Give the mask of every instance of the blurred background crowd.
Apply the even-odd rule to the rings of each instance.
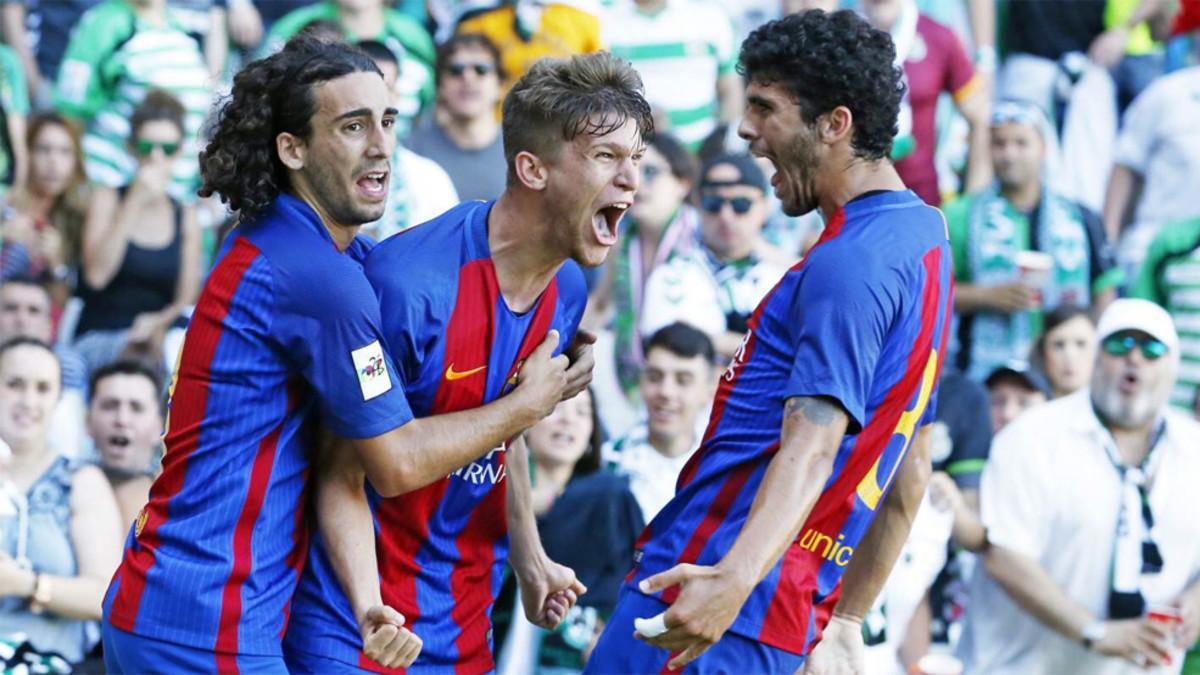
[[[945,213],[957,271],[956,326],[942,378],[931,488],[905,552],[865,630],[873,674],[946,667],[921,657],[953,654],[965,672],[1124,672],[1119,648],[1105,657],[1062,635],[1027,596],[1074,602],[1109,621],[1109,635],[1135,640],[1144,615],[1105,614],[1110,592],[1120,591],[1128,467],[1110,457],[1088,398],[1145,384],[1148,404],[1163,418],[1200,417],[1200,77],[1193,29],[1200,25],[1200,8],[1176,0],[359,0],[0,0],[0,655],[4,662],[93,669],[101,597],[117,561],[121,538],[144,502],[160,458],[167,386],[189,314],[217,246],[233,222],[220,202],[195,197],[208,113],[242,63],[272,52],[301,31],[359,44],[382,67],[401,115],[386,214],[365,231],[379,240],[425,221],[462,200],[495,198],[506,185],[498,106],[508,88],[538,59],[606,49],[632,62],[642,76],[659,130],[641,162],[641,187],[606,264],[590,273],[586,327],[600,335],[594,386],[530,430],[536,509],[549,555],[574,567],[591,590],[560,629],[549,634],[522,621],[511,594],[494,608],[502,672],[578,672],[613,603],[639,531],[672,496],[676,475],[700,442],[721,368],[739,348],[755,305],[822,235],[821,215],[786,217],[769,186],[772,166],[749,155],[737,132],[744,86],[735,66],[740,41],[764,20],[813,9],[854,9],[892,36],[907,87],[892,157],[910,189]],[[1189,520],[1189,487],[1200,479],[1200,437],[1169,424],[1155,440],[1183,448],[1186,459],[1164,467],[1151,450],[1139,484],[1162,567],[1145,582],[1146,598],[1181,613],[1180,648],[1200,631],[1200,597],[1182,592],[1200,576],[1200,526]],[[1041,671],[1020,662],[1030,653],[1063,668]],[[1165,672],[1200,670],[1177,653]],[[1095,321],[1112,304],[1108,326]]]

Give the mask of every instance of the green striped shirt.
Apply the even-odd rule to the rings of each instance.
[[[1172,404],[1191,410],[1200,382],[1200,217],[1165,226],[1151,245],[1131,294],[1160,304],[1172,315],[1179,335],[1181,360],[1177,382],[1172,393]]]

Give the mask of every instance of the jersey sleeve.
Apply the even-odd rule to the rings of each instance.
[[[294,288],[277,289],[277,302],[288,309],[279,313],[272,328],[276,338],[317,394],[322,421],[336,434],[346,438],[369,438],[381,435],[411,420],[412,415],[394,364],[384,344],[380,326],[379,306],[365,277],[347,264],[317,278],[305,280]]]
[[[1114,162],[1133,170],[1140,174],[1144,174],[1147,161],[1155,142],[1158,127],[1165,102],[1160,94],[1162,87],[1153,84],[1133,101],[1124,116],[1114,150]]]
[[[887,295],[886,283],[880,279],[845,273],[848,262],[844,257],[811,259],[805,268],[788,318],[792,327],[797,333],[794,340],[795,352],[789,380],[783,393],[785,399],[798,396],[825,396],[837,400],[850,418],[847,434],[861,431],[876,365],[894,312],[894,300]]]
[[[943,207],[943,211],[947,226],[953,260],[955,281],[965,283],[971,283],[968,261],[968,225],[971,205],[974,198],[970,196],[964,196]]]
[[[951,30],[945,28],[942,40],[946,54],[946,61],[945,78],[943,84],[943,90],[951,93],[955,101],[960,103],[974,94],[982,84],[980,80],[976,78],[973,65],[961,41]]]

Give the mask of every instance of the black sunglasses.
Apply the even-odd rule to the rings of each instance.
[[[715,195],[706,195],[701,198],[701,207],[707,212],[711,214],[719,214],[726,203],[729,203],[735,214],[742,215],[748,213],[753,206],[753,200],[747,197],[739,197],[727,198]]]
[[[495,71],[495,67],[488,64],[478,63],[472,64],[452,63],[447,66],[446,72],[455,77],[461,77],[466,73],[468,69],[473,70],[476,76],[485,76]]]

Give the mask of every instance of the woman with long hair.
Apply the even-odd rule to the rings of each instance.
[[[57,304],[66,300],[71,269],[77,264],[79,241],[90,193],[84,167],[80,131],[72,121],[55,112],[41,112],[30,118],[25,139],[29,152],[29,168],[27,180],[13,188],[0,212],[3,224],[3,251],[0,255],[0,274],[3,278],[24,277],[57,280],[55,298]]]
[[[99,620],[105,587],[119,560],[121,528],[117,503],[101,470],[91,464],[79,464],[60,455],[47,443],[53,414],[60,392],[60,365],[48,345],[30,338],[16,338],[0,346],[0,438],[12,454],[0,473],[0,498],[3,502],[0,519],[0,639],[21,632],[38,653],[57,653],[71,663],[79,663],[99,638],[93,621]]]

